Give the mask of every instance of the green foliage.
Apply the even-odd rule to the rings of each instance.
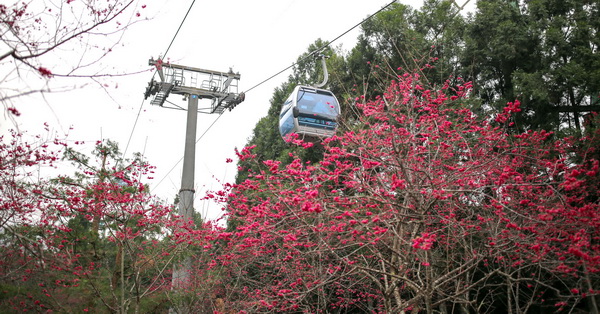
[[[558,1],[542,0],[522,2],[510,1],[487,0],[478,2],[478,10],[468,26],[463,62],[465,66],[465,76],[474,80],[476,92],[486,103],[497,109],[513,99],[520,99],[524,108],[522,114],[518,115],[516,121],[520,129],[547,129],[562,130],[566,127],[575,129],[581,134],[581,112],[598,111],[598,106],[591,101],[600,89],[597,80],[600,74],[600,57],[598,53],[599,42],[597,34],[600,29],[598,3],[586,1]]]
[[[477,12],[469,24],[466,36],[466,47],[463,58],[463,62],[466,66],[464,71],[475,83],[475,88],[479,96],[487,103],[493,106],[501,107],[509,101],[514,100],[516,95],[514,90],[513,73],[518,70],[530,71],[540,59],[534,54],[539,40],[527,29],[527,21],[517,8],[506,1],[486,1],[477,1]]]

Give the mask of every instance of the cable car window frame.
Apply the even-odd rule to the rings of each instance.
[[[292,99],[291,97],[287,99],[282,106],[282,110],[279,117],[281,119],[293,106],[294,105],[289,105],[293,103]],[[288,106],[288,108],[287,109],[284,107]]]
[[[280,119],[279,124],[279,128],[280,134],[284,137],[289,134],[292,133],[294,129],[297,129],[296,120],[296,119],[290,111],[291,110],[287,110],[285,115],[281,118]]]

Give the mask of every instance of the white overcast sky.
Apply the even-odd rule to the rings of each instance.
[[[173,63],[187,66],[226,72],[230,68],[241,74],[240,91],[246,90],[290,65],[317,39],[332,40],[390,2],[390,0],[196,0],[190,12],[166,57]],[[141,151],[157,169],[153,180],[148,181],[153,193],[171,202],[180,189],[186,117],[186,111],[172,110],[150,105],[150,99],[143,101],[143,93],[153,73],[149,71],[136,75],[108,79],[108,94],[92,83],[82,87],[83,82],[72,80],[59,82],[64,86],[73,86],[77,89],[68,92],[46,94],[44,102],[38,97],[24,97],[13,102],[22,114],[16,119],[20,129],[33,134],[43,133],[42,123],[47,122],[55,132],[63,135],[71,126],[69,140],[83,140],[91,144],[100,139],[110,139],[118,141],[122,152],[132,136],[126,155]],[[242,148],[247,142],[256,123],[266,115],[273,90],[288,78],[289,70],[248,93],[245,101],[232,111],[226,111],[197,144],[196,159],[196,198],[203,196],[205,191],[219,188],[217,181],[233,182],[236,172],[236,162],[226,163],[227,157],[235,160],[234,147]],[[163,1],[154,0],[146,2],[146,8],[139,11],[149,19],[130,28],[122,39],[121,44],[99,65],[106,72],[135,72],[149,68],[148,59],[164,54],[193,0]],[[205,217],[214,218],[221,214],[218,206],[196,201],[195,206]],[[347,51],[354,46],[359,32],[358,28],[334,43]],[[202,135],[219,115],[200,115],[198,122],[198,137]],[[171,95],[168,100],[186,108],[187,102],[179,95]],[[1,127],[2,133],[14,126],[4,115]],[[418,8],[422,4],[422,0],[405,0],[399,2]],[[132,129],[139,113],[137,125]]]

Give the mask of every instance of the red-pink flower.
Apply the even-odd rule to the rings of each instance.
[[[412,247],[424,250],[428,250],[432,248],[434,243],[436,242],[436,236],[437,235],[430,233],[425,232],[421,234],[421,237],[416,237],[418,238],[413,239]]]
[[[21,114],[16,108],[12,107],[6,109],[12,114],[16,116],[20,116]]]
[[[44,67],[40,67],[39,66],[38,71],[43,77],[45,77],[49,78],[53,76],[53,75],[51,71]]]

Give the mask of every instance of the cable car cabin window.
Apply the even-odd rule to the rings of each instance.
[[[287,116],[280,119],[280,128],[279,126],[281,136],[284,137],[291,133],[293,133],[295,125],[294,122],[294,118],[292,112],[289,110],[287,110]]]
[[[322,116],[334,118],[338,115],[337,102],[334,96],[330,94],[324,92],[318,91],[317,93],[306,91],[300,91],[298,96],[297,105],[301,113],[316,114]]]
[[[291,107],[292,99],[290,98],[288,98],[284,103],[282,106],[282,110],[280,114],[280,119],[288,112]]]

